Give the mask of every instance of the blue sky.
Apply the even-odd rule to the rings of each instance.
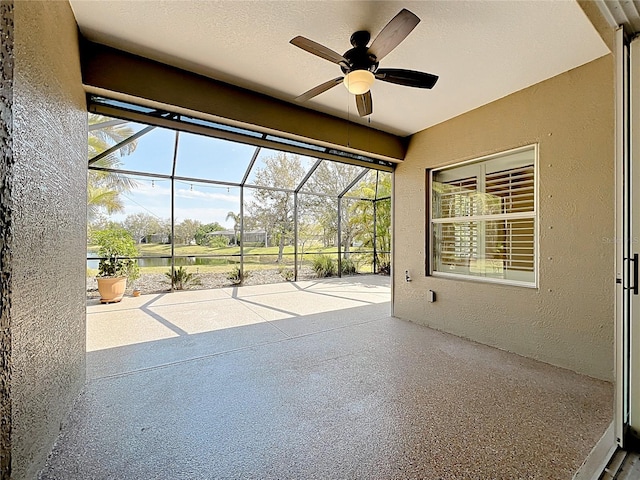
[[[178,150],[175,176],[240,183],[256,150],[254,146],[188,133],[180,132],[178,140]],[[176,180],[175,187],[175,208],[176,224],[188,218],[205,223],[217,222],[228,229],[233,228],[233,220],[225,220],[229,212],[240,213],[240,187]],[[120,157],[122,170],[171,175],[176,138],[176,131],[158,127],[139,138],[134,152]],[[122,195],[124,211],[110,216],[114,221],[123,221],[129,214],[146,213],[161,219],[169,219],[171,215],[171,181],[167,179],[155,179],[141,175],[133,177],[138,187]],[[262,148],[248,179],[251,184],[256,172],[264,165],[264,159],[275,155],[277,151]],[[306,171],[316,162],[315,158],[298,156]],[[245,207],[253,199],[253,188],[244,188]],[[126,125],[136,133],[146,126],[131,122]]]
[[[211,179],[230,182],[240,182],[255,151],[255,147],[188,133],[180,133],[176,171],[177,176]],[[203,223],[217,222],[224,226],[233,228],[233,222],[225,220],[229,211],[240,212],[240,188],[193,182],[176,181],[175,203],[177,224],[187,218],[198,220]],[[150,173],[171,174],[176,135],[175,131],[161,128],[157,128],[139,138],[134,152],[121,157],[121,169]],[[112,220],[121,221],[128,215],[143,212],[165,219],[171,218],[171,184],[170,180],[136,176],[137,188],[123,195],[124,212],[112,215]],[[128,125],[135,131],[142,129],[143,125],[131,123]],[[251,189],[245,189],[245,200],[251,200]]]

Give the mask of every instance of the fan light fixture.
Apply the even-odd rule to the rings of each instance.
[[[369,91],[375,79],[374,75],[370,71],[361,69],[349,72],[344,78],[343,83],[351,94],[360,95]]]
[[[343,83],[349,92],[354,95],[358,113],[363,118],[373,113],[373,102],[370,90],[374,80],[416,88],[432,89],[439,76],[428,73],[411,70],[391,68],[379,68],[379,62],[392,51],[410,34],[420,21],[418,17],[407,9],[403,9],[386,24],[369,46],[371,35],[369,31],[361,30],[354,32],[349,39],[352,47],[342,55],[321,44],[302,36],[296,36],[289,42],[294,46],[339,66],[341,71],[341,75],[325,82],[296,97],[296,102],[305,102]]]

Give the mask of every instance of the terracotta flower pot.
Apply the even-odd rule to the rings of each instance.
[[[97,277],[98,286],[98,290],[101,296],[100,303],[114,303],[122,300],[126,287],[127,277]]]

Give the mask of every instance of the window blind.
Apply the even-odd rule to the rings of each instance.
[[[432,172],[430,185],[432,202],[430,225],[431,229],[431,239],[432,269],[434,274],[461,275],[531,285],[535,284],[536,265],[535,148],[523,150],[511,155],[502,155],[481,161],[448,168]]]

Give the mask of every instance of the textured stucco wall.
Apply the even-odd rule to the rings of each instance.
[[[10,385],[11,334],[10,328],[11,282],[11,273],[12,213],[13,209],[12,192],[12,175],[14,162],[13,149],[13,1],[0,0],[0,30],[2,37],[0,44],[0,199],[0,478],[9,478],[11,468],[11,408]]]
[[[398,166],[395,176],[395,206],[394,314],[399,317],[606,380],[613,380],[614,286],[614,122],[613,57],[610,55],[419,133],[412,138],[405,162]],[[425,276],[425,230],[427,225],[425,199],[425,169],[449,164],[532,143],[539,143],[539,289],[533,289]],[[429,289],[436,291],[437,302],[427,303],[426,293]],[[406,284],[403,272],[411,270],[413,281]]]
[[[77,42],[77,27],[69,4],[64,1],[16,1],[14,10],[15,32],[14,120],[13,223],[11,305],[12,359],[12,479],[33,478],[44,461],[85,379],[85,281],[87,144],[86,107],[82,85]]]

